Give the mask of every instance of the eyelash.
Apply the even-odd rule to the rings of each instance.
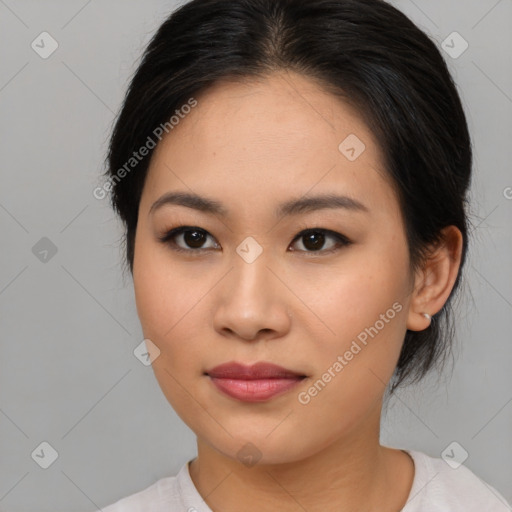
[[[299,232],[292,241],[292,245],[296,241],[309,234],[316,233],[320,233],[325,234],[337,240],[337,247],[333,248],[333,249],[313,251],[301,250],[292,250],[295,252],[299,252],[315,256],[320,254],[322,255],[331,254],[344,247],[351,245],[352,241],[345,236],[332,230],[321,228],[306,228]],[[212,248],[185,249],[177,245],[173,239],[177,236],[190,231],[198,231],[210,236],[213,236],[205,230],[195,226],[179,226],[168,231],[162,236],[158,237],[159,241],[164,244],[169,246],[173,251],[190,254],[197,253],[201,253],[212,250]]]

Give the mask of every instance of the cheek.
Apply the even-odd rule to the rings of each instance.
[[[149,239],[150,235],[145,233],[139,236],[135,249],[133,277],[135,297],[138,313],[144,330],[155,332],[161,335],[166,333],[191,307],[190,302],[197,299],[194,284],[183,270],[183,268],[176,265],[166,252]]]
[[[329,370],[337,375],[327,392],[322,391],[326,400],[333,402],[349,395],[354,395],[351,400],[361,403],[362,397],[378,396],[394,371],[401,349],[406,330],[408,290],[409,280],[403,269],[407,267],[407,252],[403,249],[394,251],[395,258],[383,258],[383,252],[368,251],[355,257],[336,272],[327,274],[318,271],[317,275],[302,276],[302,299],[317,314],[320,321],[309,310],[305,312],[301,322],[312,330],[308,336],[316,346],[309,347],[311,360],[316,360],[317,378]],[[347,395],[346,388],[351,390]]]
[[[159,354],[152,364],[153,371],[163,393],[174,409],[187,416],[191,402],[189,392],[203,368],[199,363],[202,353],[194,334],[198,327],[198,305],[205,291],[182,267],[178,268],[172,263],[172,259],[163,257],[153,249],[142,244],[136,248],[133,277],[137,311],[145,339],[150,339],[159,349]],[[200,415],[201,411],[197,410],[193,414]]]
[[[382,314],[395,320],[397,309],[405,309],[408,293],[408,280],[404,272],[406,261],[397,254],[395,261],[370,254],[358,255],[350,260],[344,260],[343,265],[328,272],[321,268],[296,276],[295,281],[303,302],[311,308],[329,331],[332,339],[342,339],[346,340],[355,336],[361,331],[377,322]],[[393,309],[395,302],[402,307],[397,306]]]
[[[145,338],[150,339],[158,348],[160,352],[152,364],[153,371],[160,387],[169,402],[184,421],[193,429],[197,418],[203,418],[204,410],[199,404],[203,402],[201,394],[204,378],[203,373],[211,362],[212,355],[209,342],[213,335],[212,300],[215,293],[214,286],[222,277],[226,270],[205,266],[200,273],[196,262],[178,261],[166,252],[148,243],[145,246],[140,238],[141,244],[136,249],[133,278],[137,311]],[[191,400],[191,395],[199,400]],[[206,424],[209,418],[204,418]]]
[[[309,336],[315,346],[307,346],[306,360],[315,361],[316,374],[302,389],[297,408],[302,418],[310,418],[300,426],[305,435],[309,434],[328,440],[356,427],[368,413],[377,407],[387,384],[395,369],[406,330],[406,305],[402,299],[403,292],[406,288],[406,282],[399,276],[403,273],[385,272],[381,266],[379,272],[372,272],[368,265],[362,265],[360,272],[353,266],[350,273],[333,280],[325,280],[322,294],[317,292],[315,310],[320,312],[323,323],[312,329]],[[331,332],[327,332],[323,324],[327,324]],[[321,424],[314,420],[323,417]]]

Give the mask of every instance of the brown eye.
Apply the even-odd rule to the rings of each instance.
[[[302,240],[302,246],[306,249],[298,249],[304,252],[332,252],[343,246],[349,245],[351,242],[344,236],[338,233],[324,229],[310,229],[300,232],[294,240]],[[330,240],[334,240],[325,248],[326,241]]]
[[[193,226],[180,226],[169,231],[158,239],[163,243],[170,246],[173,250],[182,252],[195,253],[220,248],[219,244],[216,242],[209,246],[204,246],[210,236],[214,241],[214,238],[206,230]],[[294,251],[313,254],[317,253],[321,254],[334,252],[344,246],[350,245],[352,243],[348,238],[341,234],[330,230],[318,228],[312,228],[303,231],[296,236],[294,241],[301,241],[304,248],[292,249]]]
[[[193,230],[187,230],[182,233],[183,237],[183,241],[190,247],[195,248],[200,248],[205,242],[206,237],[203,231],[196,230],[192,231]]]
[[[171,230],[162,237],[160,238],[160,242],[171,245],[174,250],[189,252],[198,252],[202,250],[206,250],[219,247],[215,243],[213,247],[205,247],[204,245],[210,235],[207,231],[193,226],[181,226]]]

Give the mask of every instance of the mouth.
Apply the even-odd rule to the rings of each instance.
[[[261,362],[248,366],[234,362],[229,362],[215,367],[205,373],[218,390],[229,397],[245,402],[260,402],[269,400],[290,390],[308,376],[271,363]]]

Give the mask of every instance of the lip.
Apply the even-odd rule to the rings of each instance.
[[[229,362],[217,366],[205,372],[218,390],[231,397],[246,402],[258,402],[265,401],[282,394],[294,387],[307,376],[272,363],[259,362],[250,366],[235,362]]]

